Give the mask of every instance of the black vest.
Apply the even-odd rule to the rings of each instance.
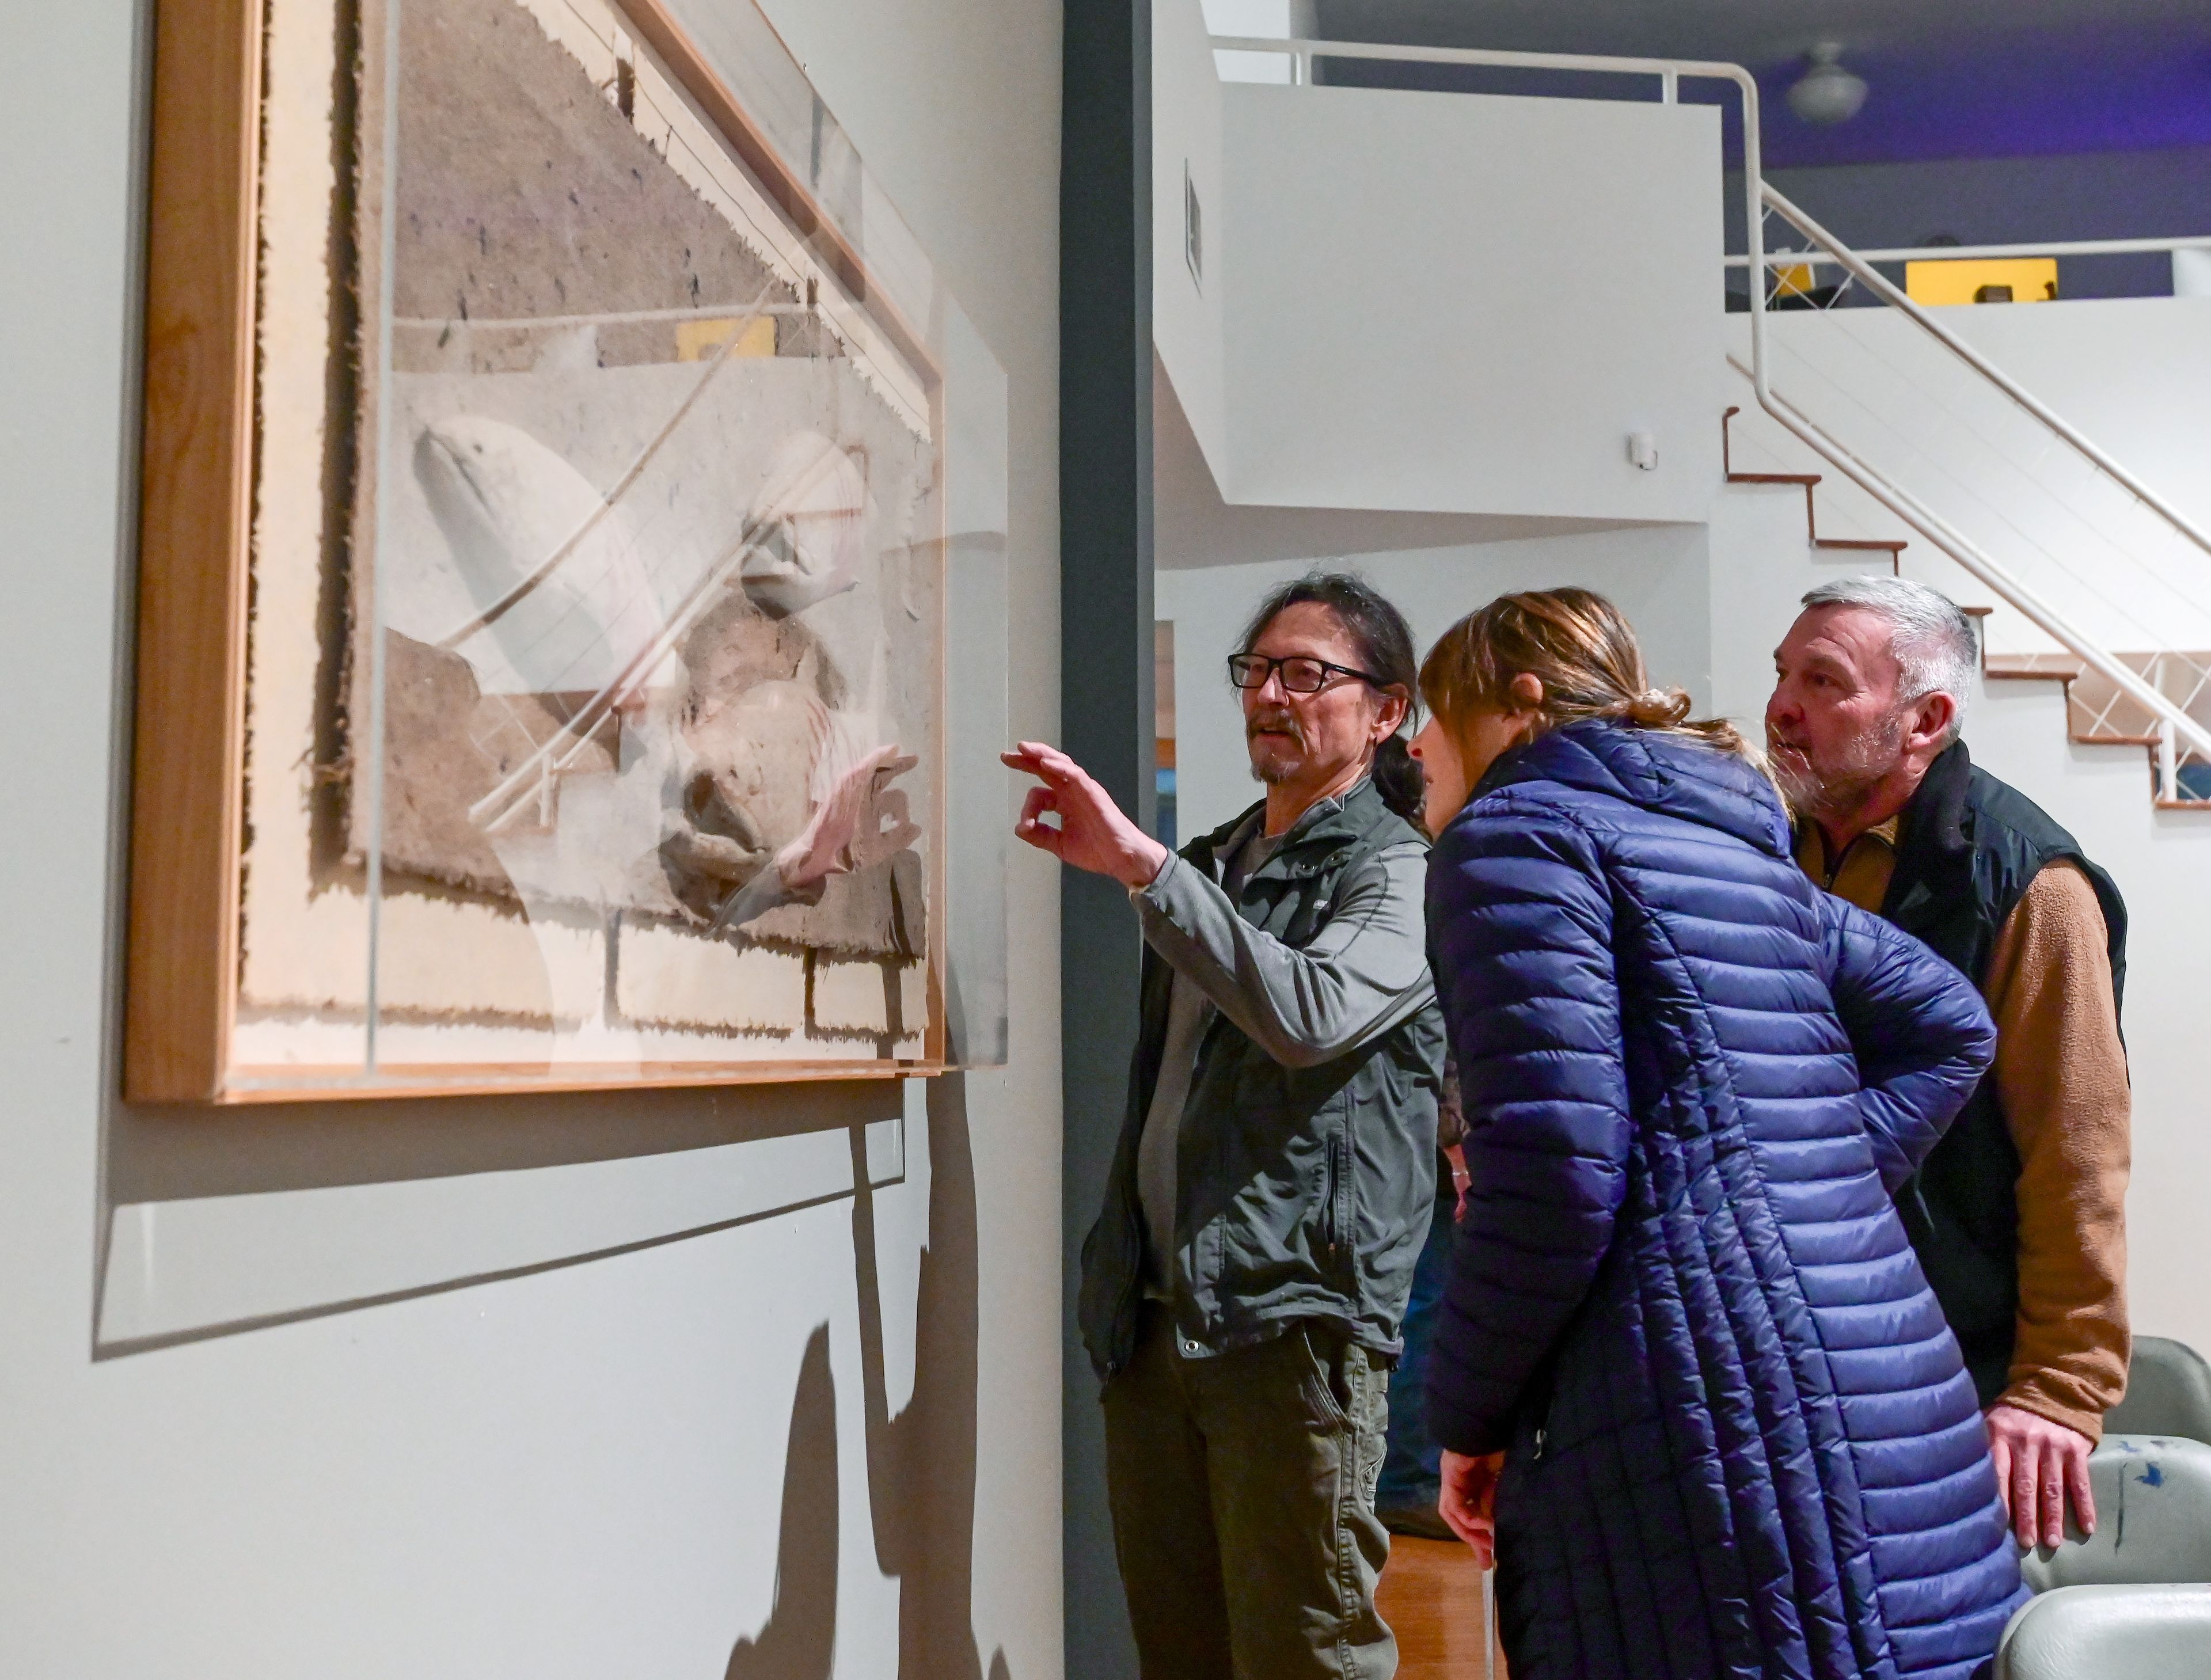
[[[2079,867],[2094,887],[2105,923],[2115,998],[2123,991],[2126,910],[2111,877],[2084,856],[2074,838],[2020,792],[1972,765],[1961,741],[1937,757],[1903,815],[1894,871],[1880,912],[1885,919],[1920,939],[1984,989],[2000,930],[2037,873],[2050,863],[2067,859]],[[1955,1333],[1984,1408],[2006,1387],[2015,1335],[2018,1295],[2016,1185],[2021,1165],[1990,1073],[1916,1174],[1898,1192],[1898,1205],[1926,1276]]]

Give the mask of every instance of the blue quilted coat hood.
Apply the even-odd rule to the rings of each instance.
[[[1502,759],[1436,845],[1427,889],[1431,957],[1460,1073],[1471,1186],[1430,1370],[1428,1416],[1435,1438],[1458,1453],[1508,1452],[1497,1503],[1501,1628],[1515,1680],[1972,1676],[2024,1598],[1971,1381],[1889,1199],[1972,1091],[1993,1052],[1993,1028],[1966,979],[1898,930],[1816,889],[1792,863],[1780,803],[1751,767],[1690,738],[1595,723],[1567,726]]]

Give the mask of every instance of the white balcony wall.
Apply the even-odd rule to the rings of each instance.
[[[1719,119],[1711,107],[1240,84],[1224,88],[1229,500],[1245,503],[1690,521],[1705,518],[1717,447],[1710,417],[1718,386]],[[1650,431],[1660,448],[1656,472],[1630,464],[1626,438]]]
[[[1156,0],[1154,20],[1154,340],[1228,504],[1629,520],[1701,520],[1718,463],[1711,419],[1721,388],[1719,124],[1714,107],[1219,82],[1197,0]],[[1202,270],[1187,261],[1186,180],[1202,216]],[[1626,439],[1648,431],[1659,446],[1655,472],[1630,464]]]
[[[1222,239],[1223,94],[1199,0],[1154,0],[1153,16],[1153,308],[1154,343],[1215,478],[1224,482],[1227,477],[1223,299],[1230,279]],[[1199,220],[1199,263],[1194,267],[1188,254],[1187,221],[1194,201]]]

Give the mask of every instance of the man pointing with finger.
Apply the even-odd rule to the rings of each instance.
[[[1433,1204],[1443,1033],[1424,955],[1425,840],[1414,823],[1421,784],[1402,738],[1417,673],[1410,634],[1396,610],[1356,577],[1319,573],[1279,589],[1260,608],[1229,666],[1263,801],[1176,856],[1129,820],[1080,766],[1049,745],[1025,742],[1006,761],[1037,777],[1015,833],[1026,841],[1128,887],[1146,939],[1138,1038],[1124,1129],[1099,1218],[1084,1246],[1080,1320],[1103,1391],[1110,1507],[1136,1639],[1146,1680],[1384,1679],[1396,1672],[1396,1642],[1372,1602],[1389,1537],[1372,1509],[1386,1424],[1387,1377]]]

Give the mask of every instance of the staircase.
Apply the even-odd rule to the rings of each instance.
[[[1811,468],[1827,464],[1798,438],[1759,410],[1727,407],[1722,417],[1722,453],[1726,482],[1731,486],[1785,486],[1802,488],[1807,538],[1814,558],[1886,566],[1893,574],[1914,576],[1957,599],[1983,627],[1983,673],[1990,682],[2057,685],[2063,697],[2066,737],[2076,744],[2143,751],[2147,763],[2149,798],[2157,809],[2211,812],[2211,758],[2172,743],[2152,709],[2107,673],[2010,612],[1987,585],[1931,544],[1893,534],[1902,521],[1850,478]],[[2211,647],[2112,648],[2113,658],[2200,725],[2211,729]],[[2108,589],[2124,585],[2123,568],[2114,567],[2103,579]]]
[[[2141,704],[2075,657],[2064,653],[1984,654],[1984,672],[1989,677],[2011,681],[2056,681],[2063,684],[2067,701],[2069,738],[2077,743],[2141,748],[2150,754],[2153,798],[2159,808],[2211,810],[2211,766],[2191,757],[2174,766],[2171,797],[2166,796],[2158,760],[2161,740],[2154,718]],[[2202,724],[2211,725],[2211,688],[2203,673],[2211,668],[2211,650],[2146,652],[2119,652],[2117,657]]]

